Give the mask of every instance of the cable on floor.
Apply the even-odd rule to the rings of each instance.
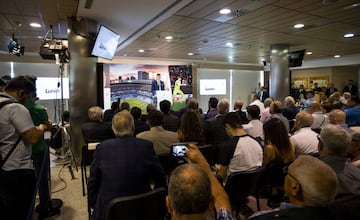
[[[61,177],[61,173],[65,166],[66,168],[66,165],[65,165],[63,165],[60,169],[58,173],[58,178],[64,183],[64,187],[61,188],[57,190],[52,191],[52,193],[56,193],[61,191],[67,188],[67,183],[64,178]]]

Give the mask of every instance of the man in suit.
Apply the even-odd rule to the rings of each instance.
[[[338,91],[338,89],[334,87],[334,83],[330,83],[329,86],[330,87],[326,89],[325,94],[327,97],[331,97],[329,96],[333,94],[333,93]]]
[[[241,100],[236,100],[234,104],[234,111],[239,114],[239,115],[241,119],[242,124],[245,124],[249,123],[249,119],[247,117],[246,112],[243,112],[242,109],[243,105],[243,101]]]
[[[101,220],[105,218],[105,211],[108,204],[112,199],[117,197],[134,195],[144,193],[151,190],[150,183],[154,183],[155,188],[157,187],[166,186],[166,178],[160,162],[156,156],[151,142],[133,137],[134,126],[134,122],[130,113],[126,111],[118,112],[113,118],[112,123],[112,129],[117,137],[102,142],[98,145],[94,155],[94,159],[91,165],[90,174],[88,181],[88,189],[89,205],[94,210],[92,219]]]
[[[171,102],[167,100],[162,100],[160,103],[160,109],[161,111],[164,115],[164,124],[162,125],[165,130],[167,130],[175,132],[177,131],[179,127],[180,121],[177,116],[176,116],[170,112],[171,104]]]
[[[348,80],[348,84],[344,86],[343,91],[343,93],[348,92],[350,92],[352,96],[356,96],[358,93],[358,89],[356,85],[353,85],[353,80]]]
[[[164,83],[161,79],[161,75],[159,74],[157,74],[156,77],[156,79],[152,81],[152,85],[151,90],[154,97],[156,95],[156,91],[161,90],[165,90]]]
[[[86,143],[103,141],[104,140],[115,137],[113,132],[111,128],[111,123],[109,122],[103,122],[103,117],[102,108],[98,106],[93,106],[89,108],[88,113],[89,121],[81,125],[82,132],[84,140]]]

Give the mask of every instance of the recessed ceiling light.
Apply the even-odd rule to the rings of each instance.
[[[338,54],[337,54],[333,56],[335,57],[333,58],[340,58],[342,56]]]
[[[348,34],[344,34],[344,38],[350,38],[354,37],[354,34],[352,33],[346,33]]]
[[[304,26],[304,24],[296,24],[295,23],[294,28],[303,28]]]
[[[218,12],[221,14],[227,14],[231,13],[231,10],[226,8],[222,9]]]
[[[190,56],[193,56],[195,54],[191,52],[187,54]]]
[[[138,53],[139,52],[142,53],[146,51],[143,49],[139,49]]]
[[[166,36],[165,39],[168,40],[172,40],[173,38],[173,36]]]
[[[310,55],[314,53],[311,51],[306,52],[307,55]]]
[[[227,47],[232,47],[233,45],[234,44],[229,42],[225,44]]]
[[[38,23],[30,23],[31,28],[32,27],[39,28],[42,26]]]

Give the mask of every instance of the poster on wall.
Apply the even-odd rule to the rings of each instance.
[[[172,91],[173,101],[173,109],[176,110],[181,109],[181,108],[185,107],[185,103],[187,98],[192,97],[192,66],[190,65],[175,65],[173,66],[169,66],[169,74]]]
[[[146,106],[151,103],[156,105],[159,109],[158,104],[161,100],[157,98],[157,94],[172,94],[172,96],[167,95],[167,99],[174,104],[174,99],[183,100],[177,95],[173,96],[173,89],[175,84],[171,83],[169,72],[169,66],[165,65],[151,65],[129,64],[109,64],[110,92],[110,102],[120,101],[120,103],[125,101],[129,103],[131,107],[137,106],[142,109],[142,113],[146,115]],[[184,85],[180,85],[180,90],[184,89]],[[178,111],[177,105],[172,108]],[[163,96],[158,98],[165,99]],[[188,88],[184,90],[189,90]]]

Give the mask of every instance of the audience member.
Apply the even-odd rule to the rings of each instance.
[[[282,103],[279,101],[275,101],[271,103],[270,108],[270,112],[272,116],[271,118],[277,118],[281,120],[284,124],[288,133],[290,132],[290,127],[288,119],[285,117],[284,116],[282,112],[283,112],[283,110]]]
[[[349,132],[350,131],[348,125],[346,123],[346,116],[344,111],[339,109],[335,109],[331,111],[328,116],[329,120],[329,123],[332,124],[340,126],[340,127]]]
[[[88,197],[89,205],[94,211],[91,218],[96,220],[105,219],[105,210],[110,200],[117,197],[134,195],[147,192],[151,190],[150,183],[154,183],[154,188],[166,185],[166,180],[164,172],[160,163],[155,154],[152,143],[146,140],[140,139],[133,137],[134,125],[133,119],[130,113],[126,111],[118,112],[113,118],[112,123],[112,128],[117,138],[110,139],[102,142],[98,145],[94,155],[94,159],[91,165],[90,174],[88,181]]]
[[[317,93],[321,92],[322,90],[319,86],[318,88],[318,84],[316,81],[313,85],[313,90],[314,94]]]
[[[176,132],[169,131],[164,129],[162,126],[164,122],[164,118],[163,114],[159,111],[155,110],[149,112],[147,118],[147,122],[150,128],[150,131],[145,131],[138,134],[135,136],[138,138],[144,139],[152,142],[154,147],[155,153],[158,154],[165,154],[170,153],[170,148],[172,144],[179,142],[178,136]]]
[[[225,182],[227,177],[233,172],[244,171],[249,171],[254,170],[262,166],[263,156],[263,151],[261,145],[253,138],[247,135],[243,129],[241,124],[241,120],[237,113],[233,112],[225,114],[223,121],[225,125],[226,132],[230,138],[229,140],[225,141],[219,145],[219,165],[217,165],[217,173]]]
[[[332,169],[328,165],[316,158],[308,155],[301,155],[289,166],[286,173],[284,189],[290,200],[290,203],[281,203],[280,207],[277,209],[266,211],[261,211],[248,218],[252,220],[281,219],[291,220],[293,219],[314,220],[327,220],[332,218],[327,207],[335,198],[337,191],[338,183],[336,175]]]
[[[343,89],[343,93],[347,92],[351,93],[351,96],[357,96],[358,94],[358,90],[356,85],[353,85],[353,80],[348,80],[347,86],[346,84]]]
[[[307,99],[306,94],[307,96],[307,93],[305,89],[303,84],[299,85],[299,98],[298,96],[297,100],[300,100],[300,95],[302,94],[304,99],[306,100]]]
[[[174,115],[170,113],[171,103],[170,101],[166,100],[162,100],[159,105],[160,107],[161,112],[163,112],[164,116],[164,124],[162,125],[165,130],[167,130],[175,132],[178,130],[180,122],[178,118]]]
[[[291,143],[285,126],[279,118],[273,118],[264,123],[263,127],[264,131],[264,155],[263,166],[267,166],[271,163],[287,164],[291,162],[295,159],[295,152],[293,144]]]
[[[146,112],[149,113],[150,111],[157,110],[155,105],[151,103],[147,105],[146,108]]]
[[[286,96],[284,100],[284,104],[283,113],[282,111],[283,116],[287,118],[288,120],[292,120],[295,119],[296,115],[299,111],[297,107],[295,105],[295,101],[293,97],[289,96]]]
[[[32,144],[36,144],[43,139],[44,132],[51,127],[47,124],[40,124],[35,127],[29,112],[24,105],[26,101],[36,90],[35,86],[30,80],[23,76],[18,76],[9,81],[0,94],[0,143],[0,155],[2,159],[0,165],[0,209],[2,219],[25,219],[31,205],[32,198],[34,193],[35,183],[35,172],[33,167],[33,163],[31,159],[32,149]]]
[[[180,126],[177,132],[178,133],[178,137],[181,142],[195,142],[199,145],[204,145],[205,143],[205,136],[203,128],[201,124],[200,118],[198,112],[194,111],[195,110],[188,109],[183,115],[181,119]]]
[[[128,102],[122,101],[124,102],[121,102],[120,106],[120,110],[118,111],[128,110],[126,111],[130,112],[130,104]]]
[[[199,150],[196,145],[190,145],[188,150],[186,150],[186,156],[185,158],[189,164],[182,165],[175,169],[170,176],[168,194],[166,201],[167,208],[172,220],[189,219],[206,219],[231,220],[232,218],[231,206],[227,195],[225,191],[213,174],[208,163]],[[215,208],[216,214],[216,218],[213,214]]]
[[[352,96],[348,102],[348,107],[350,108],[345,109],[346,119],[346,123],[348,126],[359,125],[360,125],[360,101],[359,96]]]
[[[255,138],[259,138],[264,141],[263,124],[259,119],[259,116],[260,112],[259,107],[255,105],[251,105],[246,107],[247,111],[248,115],[247,115],[249,120],[250,120],[248,124],[241,125],[243,126],[243,128],[247,134]]]
[[[309,107],[308,112],[312,115],[313,119],[313,123],[311,126],[311,128],[319,133],[319,132],[322,128],[324,126],[327,124],[328,124],[328,116],[322,113],[320,106],[320,103],[316,101],[314,101],[310,103],[308,107]]]
[[[294,127],[295,131],[296,130],[295,134],[290,137],[290,139],[293,144],[295,148],[295,153],[297,156],[302,154],[306,154],[317,155],[318,153],[318,147],[317,149],[318,142],[317,137],[317,133],[312,130],[311,126],[313,122],[313,118],[311,114],[305,111],[301,111],[296,115],[296,119]]]
[[[243,101],[241,100],[236,100],[234,103],[234,111],[239,114],[240,117],[243,125],[248,123],[249,121],[247,117],[247,114],[246,113],[242,111],[243,103]]]
[[[264,112],[260,112],[260,120],[263,124],[264,123],[272,117],[272,116],[270,112],[270,106],[273,101],[275,101],[271,98],[267,98],[266,100],[265,98],[264,104],[264,108],[265,108]]]
[[[146,131],[150,130],[150,129],[146,122],[141,120],[142,114],[142,110],[138,107],[135,106],[131,108],[130,112],[132,116],[133,116],[135,129],[134,130],[134,136],[135,136],[140,133],[144,131]]]
[[[334,108],[331,102],[327,99],[328,100],[326,100],[322,102],[320,107],[323,114],[326,114],[330,113],[333,109]]]
[[[119,112],[120,109],[119,104],[118,102],[112,102],[111,107],[110,109],[105,110],[103,118],[104,123],[105,122],[110,122],[112,121],[112,117],[118,112]]]
[[[360,127],[353,127],[350,129],[350,133],[352,137],[351,145],[347,148],[347,152],[351,159],[354,165],[360,168]]]
[[[311,103],[315,101],[314,94],[315,93],[311,90],[310,90],[308,91],[307,92],[306,98],[307,96],[307,98],[305,102],[305,108],[307,109]]]
[[[326,97],[331,97],[329,96],[333,94],[333,93],[338,91],[338,89],[334,87],[334,83],[332,81],[329,85],[329,89],[328,87],[325,92]]]
[[[205,125],[205,132],[206,136],[207,144],[211,144],[215,146],[216,146],[224,141],[229,139],[229,137],[226,132],[224,126],[224,119],[225,115],[229,112],[229,101],[226,99],[221,99],[219,102],[217,107],[218,111],[218,115],[217,115],[213,118],[206,120]]]
[[[259,95],[255,93],[253,95],[252,93],[251,100],[251,101],[250,105],[257,105],[259,108],[261,113],[265,111],[265,109],[264,105],[259,99]]]
[[[339,186],[335,200],[330,207],[339,219],[360,219],[360,169],[358,168],[351,162],[346,160],[345,156],[346,150],[351,145],[351,135],[339,126],[328,124],[321,131],[319,139],[319,145],[320,159],[330,166],[334,170],[337,175],[339,183]]]
[[[263,102],[264,102],[265,99],[269,97],[269,94],[267,88],[265,86],[261,86],[260,91],[258,94],[259,98],[260,101]]]
[[[351,98],[351,96],[352,96],[350,92],[344,92],[342,96],[340,96],[339,101],[342,103],[343,107],[343,108],[347,108],[348,107],[348,103]]]
[[[217,107],[218,101],[219,100],[215,97],[210,97],[208,103],[208,110],[205,116],[205,120],[215,117],[218,113]]]
[[[93,106],[89,108],[88,113],[89,121],[81,125],[82,132],[84,140],[87,143],[94,142],[98,142],[111,138],[115,137],[115,136],[111,128],[111,123],[105,122],[102,121],[103,117],[102,110],[102,108],[98,106]]]

